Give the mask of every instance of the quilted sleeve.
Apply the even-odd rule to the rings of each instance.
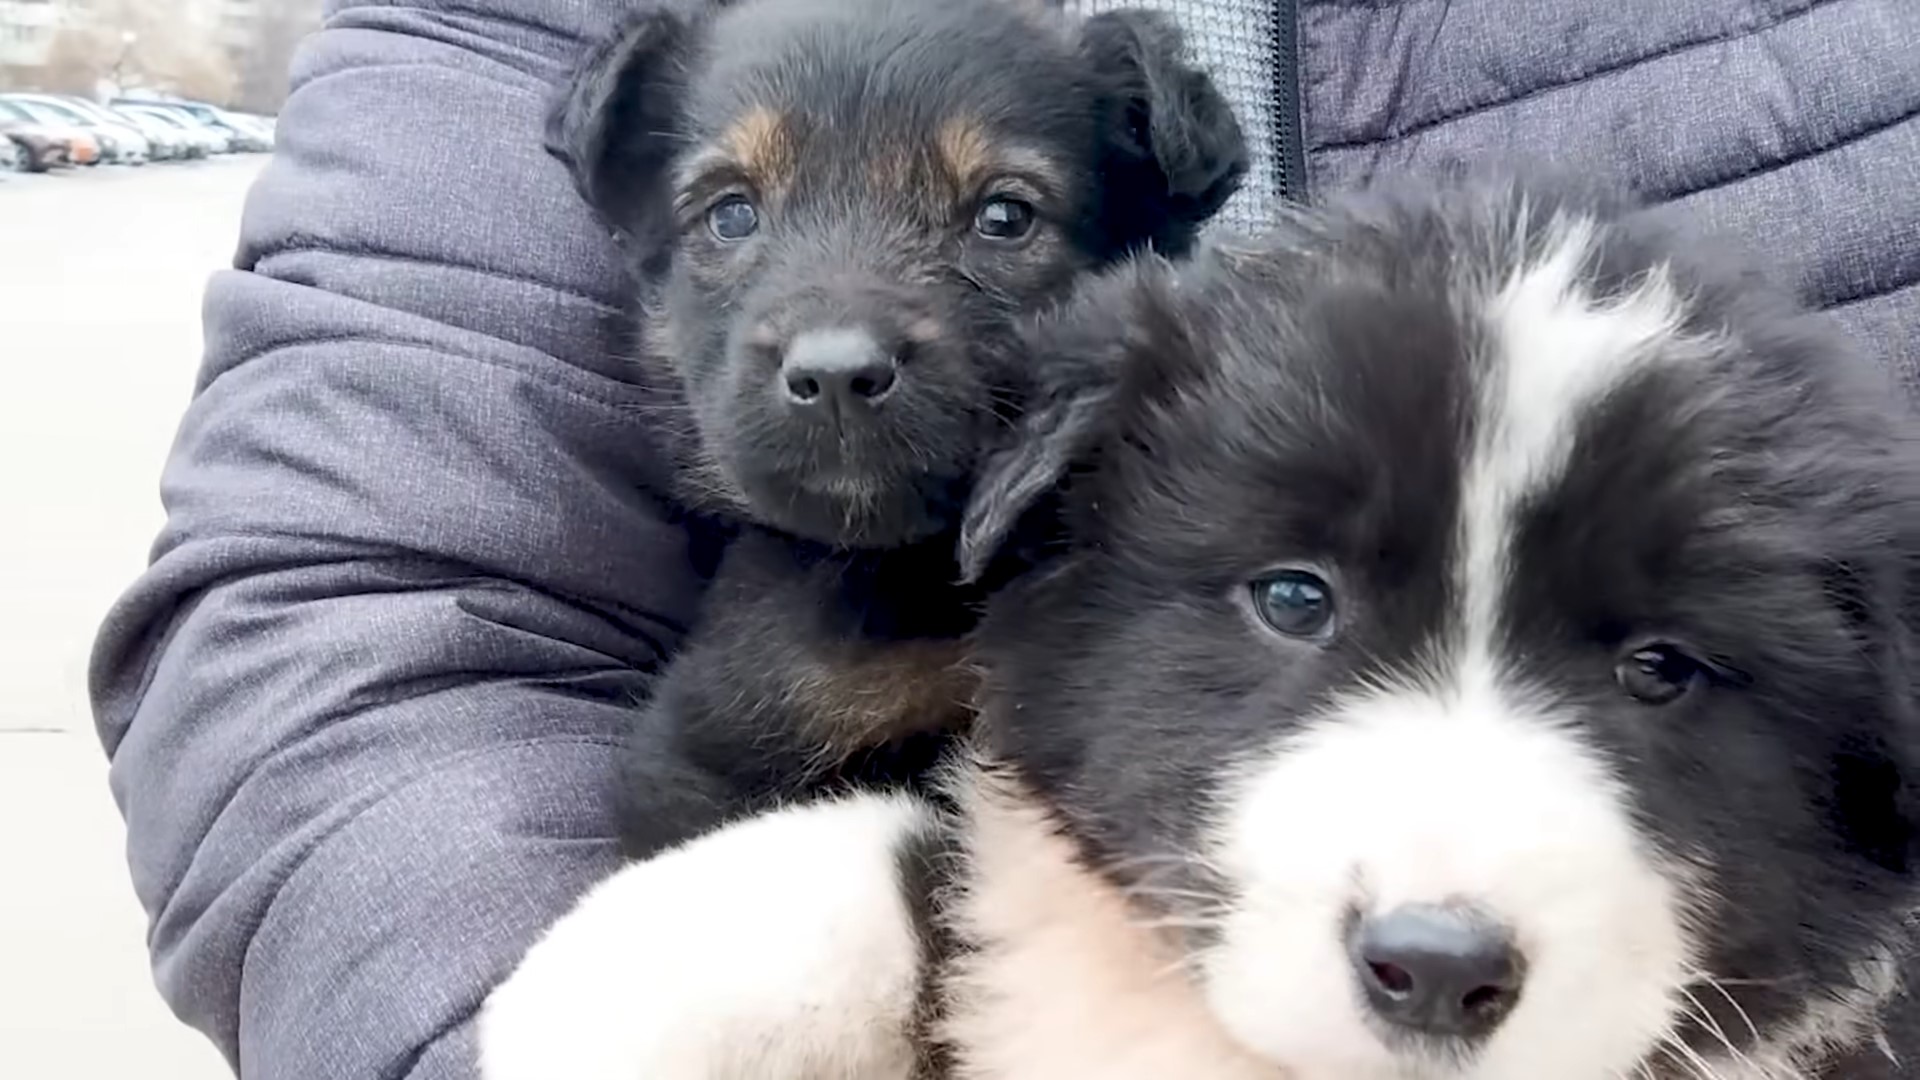
[[[147,571],[113,609],[96,642],[91,685],[138,894],[149,913],[156,982],[176,1013],[214,1040],[243,1075],[288,1080],[471,1076],[470,1016],[539,930],[612,866],[615,734],[698,597],[687,537],[641,489],[649,470],[645,401],[618,358],[617,284],[609,245],[539,142],[545,98],[581,39],[614,20],[614,0],[425,0],[408,5],[338,2],[299,59],[276,158],[250,197],[235,268],[212,281],[205,306],[207,356],[162,481],[168,520]]]

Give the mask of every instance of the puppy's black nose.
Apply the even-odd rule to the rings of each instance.
[[[827,406],[836,411],[875,404],[895,387],[898,372],[896,357],[864,329],[834,328],[805,331],[794,338],[784,352],[780,372],[789,402],[797,406]]]
[[[1356,921],[1348,936],[1353,967],[1370,1006],[1384,1020],[1428,1035],[1472,1039],[1488,1035],[1504,1021],[1517,1003],[1524,979],[1524,959],[1514,947],[1507,931],[1495,920],[1470,907],[1409,905]]]

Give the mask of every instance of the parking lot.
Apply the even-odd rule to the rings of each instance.
[[[152,988],[143,945],[144,921],[127,880],[120,820],[106,789],[106,766],[92,730],[83,681],[90,639],[104,610],[140,569],[162,517],[157,487],[160,466],[191,387],[200,348],[199,303],[207,275],[231,262],[244,195],[266,160],[257,156],[163,165],[60,170],[47,175],[0,175],[0,443],[0,741],[0,1077],[39,1080],[139,1077],[143,1080],[214,1080],[229,1073],[207,1042],[172,1019]]]

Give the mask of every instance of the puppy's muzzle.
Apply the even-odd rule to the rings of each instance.
[[[1487,1036],[1503,1022],[1517,1001],[1524,981],[1525,961],[1513,944],[1510,932],[1485,912],[1473,906],[1409,904],[1383,913],[1355,918],[1348,932],[1348,949],[1362,995],[1376,1016],[1393,1026],[1435,1038],[1473,1040]]]
[[[833,327],[802,332],[786,346],[778,371],[787,404],[794,413],[812,420],[837,422],[859,411],[879,408],[899,384],[901,349],[883,344],[865,327]]]
[[[848,435],[887,425],[890,413],[915,392],[915,359],[937,343],[941,331],[939,323],[919,310],[911,297],[873,289],[817,295],[799,303],[790,301],[759,321],[747,338],[755,379],[766,379],[765,391],[788,421],[806,426],[821,425]]]

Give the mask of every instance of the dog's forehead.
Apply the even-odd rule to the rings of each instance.
[[[1759,372],[1688,307],[1687,293],[1656,253],[1610,251],[1603,222],[1541,210],[1532,221],[1401,222],[1397,233],[1367,229],[1275,253],[1227,254],[1186,277],[1178,291],[1201,361],[1163,407],[1148,410],[1144,442],[1155,446],[1118,470],[1140,520],[1171,519],[1167,500],[1204,501],[1212,528],[1164,538],[1217,565],[1235,547],[1249,564],[1308,558],[1391,566],[1397,574],[1441,580],[1460,601],[1471,583],[1493,622],[1525,600],[1551,604],[1554,596],[1519,586],[1513,576],[1559,573],[1590,597],[1617,586],[1643,604],[1660,557],[1690,551],[1737,552],[1742,538],[1724,524],[1765,478],[1765,457],[1738,481],[1726,463],[1746,450],[1732,440]],[[1618,567],[1613,579],[1596,582],[1581,566]],[[1548,534],[1539,522],[1579,523]],[[1139,482],[1142,469],[1166,482]]]
[[[701,146],[771,155],[795,166],[804,155],[810,174],[874,169],[877,158],[937,155],[963,169],[1002,149],[1059,159],[1082,152],[1091,115],[1090,83],[1058,25],[1005,0],[957,0],[949,4],[854,2],[833,4],[781,0],[735,8],[717,18],[688,102],[691,141]]]
[[[1452,513],[1467,426],[1473,337],[1441,294],[1388,290],[1373,266],[1338,266],[1317,254],[1285,250],[1210,261],[1183,274],[1171,298],[1186,332],[1180,345],[1136,357],[1147,387],[1113,454],[1116,505],[1144,521],[1176,520],[1178,504],[1206,505],[1208,527],[1165,534],[1175,544],[1239,551],[1252,562],[1338,557],[1380,544],[1385,536],[1444,536],[1443,520]]]
[[[727,6],[711,21],[698,77],[703,98],[727,108],[730,88],[751,97],[780,97],[795,105],[842,100],[855,91],[931,99],[959,96],[1020,102],[1024,91],[1059,77],[1058,69],[1073,51],[1070,23],[1060,16],[1006,0],[756,0]],[[985,85],[948,85],[949,77],[983,79]]]

